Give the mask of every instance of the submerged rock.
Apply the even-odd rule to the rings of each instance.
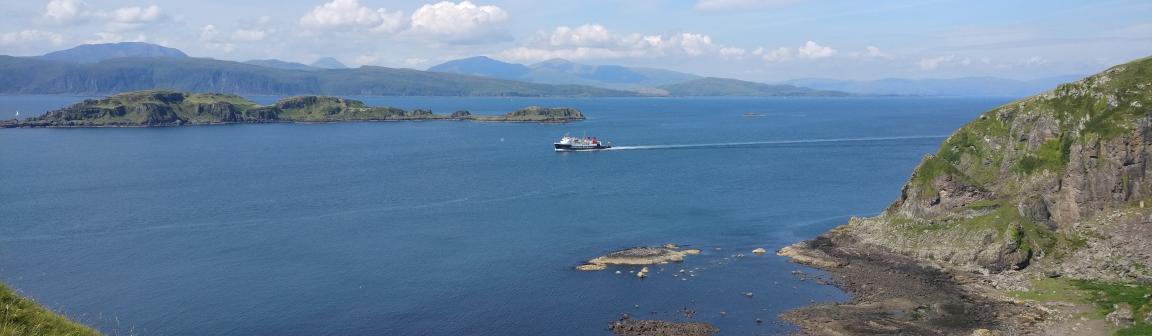
[[[584,264],[577,266],[576,267],[577,270],[584,271],[598,271],[603,270],[607,268],[607,265],[603,264],[594,264],[588,263],[590,264]]]
[[[688,255],[699,255],[702,251],[698,249],[686,249],[682,251]]]
[[[752,249],[752,253],[759,255],[761,255],[767,253],[767,250],[763,248],[757,248],[753,250]]]

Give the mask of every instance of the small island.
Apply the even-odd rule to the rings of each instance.
[[[284,98],[271,105],[264,106],[237,95],[213,93],[192,93],[157,90],[149,90],[118,94],[101,99],[91,99],[32,118],[0,121],[0,127],[6,128],[23,127],[145,127],[245,123],[377,121],[444,120],[464,120],[494,122],[521,122],[560,123],[583,120],[584,116],[578,109],[563,107],[550,108],[531,106],[502,115],[474,115],[465,110],[457,111],[449,115],[435,114],[431,110],[419,109],[409,111],[392,107],[371,107],[357,100],[326,96],[299,96]]]

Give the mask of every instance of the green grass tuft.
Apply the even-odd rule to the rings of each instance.
[[[71,321],[42,307],[31,300],[18,295],[2,284],[0,284],[0,335],[7,336],[74,336],[101,335],[94,330]]]

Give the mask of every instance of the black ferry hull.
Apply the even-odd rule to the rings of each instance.
[[[611,148],[611,146],[601,144],[590,146],[581,146],[579,145],[575,146],[568,144],[554,143],[555,151],[579,151],[602,150]]]

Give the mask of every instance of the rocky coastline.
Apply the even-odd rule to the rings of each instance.
[[[950,136],[935,154],[927,156],[902,188],[901,196],[878,217],[853,219],[811,240],[781,248],[777,254],[833,274],[832,282],[854,296],[849,302],[814,305],[787,312],[780,317],[800,326],[805,335],[1152,335],[1152,207],[1152,159],[1152,58],[1144,58],[988,111]]]

